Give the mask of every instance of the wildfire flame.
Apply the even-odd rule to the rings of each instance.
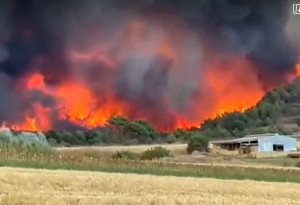
[[[120,99],[113,89],[105,89],[105,95],[100,96],[92,91],[80,78],[66,79],[64,83],[54,86],[46,84],[46,76],[40,73],[34,73],[25,79],[25,89],[30,90],[37,90],[54,98],[56,101],[55,107],[48,107],[39,103],[33,104],[33,111],[26,112],[24,122],[15,124],[9,124],[4,121],[3,126],[10,127],[15,130],[26,130],[31,131],[48,130],[52,128],[51,119],[53,112],[58,112],[60,120],[67,120],[78,125],[91,129],[99,126],[103,126],[111,116],[116,115],[132,116],[132,112],[137,113],[138,119],[148,120],[144,113],[135,110],[135,105],[130,105],[130,103]],[[265,94],[261,87],[250,63],[246,59],[238,58],[229,63],[215,62],[205,66],[210,68],[203,72],[207,92],[204,98],[199,97],[191,103],[194,114],[200,117],[189,118],[183,113],[177,112],[171,108],[169,112],[172,113],[175,123],[170,127],[162,127],[158,124],[154,124],[158,129],[165,130],[173,130],[177,128],[182,128],[199,127],[205,119],[221,116],[229,112],[239,111],[243,112],[258,102]],[[140,22],[132,22],[121,35],[120,42],[121,46],[116,48],[119,52],[116,58],[113,58],[107,54],[107,50],[105,46],[98,49],[92,49],[86,52],[78,52],[72,51],[70,55],[70,59],[82,62],[88,62],[92,60],[101,62],[109,68],[113,72],[117,69],[119,61],[127,57],[128,53],[122,50],[123,47],[128,47],[134,49],[142,47],[139,51],[155,55],[162,56],[173,61],[181,62],[184,55],[174,44],[174,41],[180,41],[180,35],[173,34],[173,41],[168,39],[171,33],[162,37],[159,42],[157,47],[154,49],[141,45],[144,43],[143,39],[147,29],[147,25]],[[300,76],[300,63],[297,67],[297,76]],[[162,101],[168,103],[164,98]]]
[[[127,108],[126,104],[119,101],[112,93],[104,103],[100,104],[96,97],[85,85],[78,82],[68,82],[54,89],[47,89],[44,80],[44,76],[38,73],[35,73],[27,79],[27,89],[37,89],[56,97],[60,101],[58,109],[60,112],[60,118],[69,120],[72,122],[88,128],[92,128],[104,125],[112,115],[127,115]],[[264,93],[259,87],[252,83],[250,84],[240,84],[233,88],[229,88],[232,79],[223,72],[215,72],[219,69],[217,67],[216,70],[210,71],[208,78],[216,96],[215,103],[213,110],[205,116],[202,120],[206,118],[212,118],[223,115],[230,112],[239,111],[243,112],[247,109],[254,105],[260,100]],[[34,110],[35,108],[34,116],[26,116],[24,122],[20,124],[7,125],[7,123],[3,123],[3,126],[8,126],[15,130],[22,130],[35,131],[51,129],[50,116],[51,112],[50,108],[44,107],[40,104],[34,104]],[[171,129],[180,128],[200,127],[201,121],[192,122],[181,115],[177,115],[176,119],[177,124]],[[236,74],[231,77],[239,75],[238,70],[231,66],[231,70],[228,75]],[[297,67],[297,75],[300,76],[300,63]],[[248,74],[248,80],[255,80],[251,77],[251,69]]]
[[[27,89],[37,89],[56,97],[60,102],[57,108],[60,113],[60,119],[66,119],[74,123],[88,128],[92,128],[104,125],[112,115],[129,115],[126,111],[126,104],[119,101],[112,95],[107,97],[109,100],[99,106],[99,101],[97,98],[85,85],[75,81],[66,83],[54,89],[48,89],[46,88],[43,75],[37,73],[32,75],[27,81]],[[215,107],[212,112],[207,114],[202,120],[206,118],[212,118],[223,115],[224,113],[236,111],[244,111],[255,104],[262,96],[263,92],[257,88],[244,88],[236,87],[234,91],[228,92],[227,91],[229,85],[222,79],[223,74],[218,75],[220,76],[214,74],[208,78],[211,80],[211,85],[217,98]],[[46,130],[51,128],[50,120],[49,120],[51,111],[50,108],[46,108],[39,104],[34,105],[36,116],[31,117],[26,116],[24,123],[16,125],[11,125],[11,128],[15,130],[27,130],[31,131]],[[181,128],[199,127],[202,121],[191,122],[182,115],[177,115],[176,119],[177,123],[170,129]]]

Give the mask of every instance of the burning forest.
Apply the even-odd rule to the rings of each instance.
[[[1,96],[0,107],[0,123],[15,130],[40,130],[86,128],[90,129],[105,125],[110,116],[119,115],[134,119],[145,120],[161,130],[170,130],[200,126],[205,119],[221,115],[226,112],[243,111],[257,103],[267,91],[288,82],[300,73],[298,44],[299,40],[299,22],[295,21],[291,8],[291,2],[284,0],[244,0],[240,1],[230,0],[149,0],[108,0],[68,1],[9,0],[0,2],[0,92]]]

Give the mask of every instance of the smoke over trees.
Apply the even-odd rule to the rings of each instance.
[[[205,119],[213,116],[223,110],[227,111],[240,110],[255,104],[266,91],[289,80],[291,75],[295,75],[299,54],[297,44],[292,44],[291,39],[296,36],[290,16],[291,2],[283,0],[189,0],[107,0],[67,1],[9,0],[0,2],[0,93],[3,99],[0,104],[0,122],[5,122],[19,129],[24,129],[30,125],[32,129],[53,129],[85,127],[92,128],[103,125],[111,116],[117,114],[124,115],[132,119],[140,119],[148,121],[163,130],[199,125]],[[41,83],[32,80],[35,75],[41,76]],[[31,79],[33,86],[27,87]]]

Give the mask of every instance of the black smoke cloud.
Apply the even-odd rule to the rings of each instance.
[[[201,86],[196,83],[202,76],[201,61],[223,60],[221,58],[242,57],[247,59],[255,66],[257,75],[264,87],[278,85],[285,80],[284,75],[293,72],[298,59],[298,51],[290,42],[285,33],[285,28],[289,19],[289,10],[292,4],[285,0],[183,0],[105,0],[101,1],[93,0],[82,1],[76,0],[47,0],[43,1],[35,0],[9,0],[0,2],[0,71],[8,80],[2,82],[1,93],[7,100],[15,103],[1,103],[0,120],[11,120],[10,114],[22,118],[7,108],[15,107],[24,109],[23,104],[26,98],[22,95],[6,93],[18,93],[14,86],[7,86],[34,72],[39,72],[44,75],[47,85],[56,86],[74,76],[86,82],[96,94],[105,98],[105,88],[109,87],[115,90],[117,97],[133,104],[132,115],[138,115],[139,110],[151,110],[146,112],[150,121],[154,122],[158,120],[156,116],[152,117],[153,110],[158,110],[160,116],[166,116],[166,124],[173,122],[172,115],[165,100],[167,97],[176,111],[187,113],[189,119],[194,117],[189,108],[189,100],[196,95],[201,98]],[[183,62],[175,62],[168,58],[162,59],[151,50],[155,50],[156,43],[161,36],[172,39],[172,32],[164,32],[176,28],[177,22],[184,31],[182,42],[172,40],[182,51],[182,55],[187,56]],[[107,52],[111,59],[120,67],[114,72],[104,63],[92,58],[89,62],[74,62],[70,57],[69,52],[74,49],[80,52],[86,51],[94,45],[101,45],[109,42],[111,46]],[[144,47],[150,47],[150,52],[144,52],[134,48],[118,35],[127,23],[132,20],[138,20],[147,22],[147,37],[141,37]],[[55,100],[50,97],[32,94],[32,100],[48,101],[44,106],[55,107]],[[211,54],[217,52],[225,55],[220,57]],[[175,96],[184,96],[179,98]]]
[[[108,25],[104,23],[111,20],[113,25],[118,17],[134,14],[139,15],[139,18],[147,18],[146,14],[151,17],[163,13],[167,16],[175,16],[183,19],[208,40],[209,39],[214,47],[223,49],[227,52],[240,53],[247,55],[259,65],[270,70],[282,72],[282,70],[292,69],[297,59],[294,48],[290,45],[284,34],[284,29],[286,25],[291,4],[283,0],[275,0],[271,2],[267,0],[205,0],[201,1],[193,0],[189,1],[181,0],[138,0],[88,1],[58,1],[16,0],[14,1],[3,1],[1,6],[7,10],[1,15],[6,15],[1,19],[6,19],[5,24],[9,32],[8,39],[3,44],[9,55],[1,65],[1,70],[11,76],[21,76],[33,67],[29,66],[36,58],[46,56],[55,62],[56,66],[52,66],[53,69],[61,68],[56,72],[63,73],[62,69],[67,69],[67,65],[59,66],[66,59],[53,60],[59,58],[63,58],[67,39],[77,35],[71,32],[90,27],[97,26],[106,29]],[[54,75],[50,68],[42,72],[50,71]]]

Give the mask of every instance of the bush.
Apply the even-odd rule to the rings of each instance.
[[[147,150],[142,153],[141,158],[143,160],[150,160],[157,159],[170,156],[170,150],[168,150],[162,147],[154,147],[156,148],[152,148]]]
[[[189,138],[191,133],[189,131],[182,129],[178,129],[173,132],[173,133],[176,139],[176,140],[180,140],[185,141]]]
[[[47,140],[50,145],[53,146],[57,146],[57,142],[56,139],[52,138],[48,138]]]
[[[192,152],[196,150],[201,151],[207,151],[208,146],[209,138],[203,135],[198,135],[200,134],[192,136],[191,137],[188,143],[187,152],[191,154]]]
[[[0,146],[1,150],[8,150],[6,151],[13,150],[17,151],[36,152],[47,152],[51,151],[51,148],[45,137],[42,133],[38,132],[24,132],[26,131],[19,132],[11,131],[10,129],[6,128],[1,128],[0,131]]]
[[[295,165],[295,166],[300,168],[300,161],[298,161]]]
[[[176,140],[177,140],[175,135],[172,133],[170,134],[168,134],[166,138],[166,142],[170,144],[176,142]]]
[[[129,151],[117,151],[113,156],[114,159],[118,159],[131,160],[135,160],[139,159],[140,155],[139,157],[139,154]]]

